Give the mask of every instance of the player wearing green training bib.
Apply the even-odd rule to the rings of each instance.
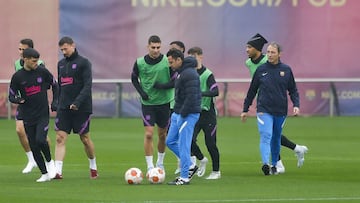
[[[136,63],[138,68],[139,74],[139,78],[141,82],[140,85],[142,89],[149,97],[141,97],[141,103],[144,105],[159,105],[168,103],[173,100],[174,89],[165,90],[159,89],[154,88],[155,83],[166,83],[170,81],[170,73],[169,75],[170,69],[168,68],[163,68],[169,65],[168,64],[167,58],[163,56],[159,62],[153,64],[149,64],[146,62],[145,57],[141,57],[137,59]]]
[[[253,76],[257,68],[262,64],[266,63],[267,59],[267,56],[262,54],[260,55],[262,56],[260,56],[255,60],[254,61],[250,58],[249,57],[246,61],[246,67],[249,69],[251,77]]]
[[[215,101],[215,97],[219,95],[219,90],[214,76],[212,72],[202,64],[203,56],[203,50],[199,47],[193,47],[188,50],[188,54],[194,56],[198,63],[196,68],[199,75],[200,81],[200,87],[202,96],[201,101],[201,112],[200,117],[198,121],[195,126],[194,131],[191,148],[192,157],[193,156],[197,157],[191,161],[195,162],[196,158],[200,161],[199,168],[197,172],[198,177],[202,177],[206,172],[206,167],[208,160],[204,155],[201,150],[197,143],[197,139],[200,131],[204,131],[205,144],[210,155],[212,163],[212,170],[208,177],[205,178],[209,180],[221,178],[220,165],[220,157],[219,150],[217,146],[217,114]]]
[[[132,83],[139,94],[141,103],[143,124],[145,129],[144,142],[145,158],[148,170],[154,168],[153,157],[154,150],[153,149],[153,136],[155,123],[157,126],[158,137],[159,137],[157,146],[158,154],[156,165],[156,167],[164,168],[163,162],[165,154],[165,141],[170,118],[170,103],[174,98],[174,88],[162,89],[155,88],[156,84],[161,83],[159,84],[169,83],[174,73],[169,66],[167,57],[161,54],[161,41],[159,37],[153,34],[148,41],[148,54],[143,57],[139,57],[134,64],[131,76]]]

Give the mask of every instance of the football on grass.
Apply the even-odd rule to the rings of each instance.
[[[141,183],[143,179],[143,175],[142,171],[138,168],[133,167],[133,168],[128,169],[125,173],[125,177],[124,175],[125,180],[127,183],[132,185],[133,184],[139,184]]]
[[[147,178],[150,182],[150,183],[157,184],[163,183],[165,180],[165,171],[162,169],[158,167],[156,167],[152,169],[147,172],[146,176]]]

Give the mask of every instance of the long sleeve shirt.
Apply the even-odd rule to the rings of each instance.
[[[271,114],[276,116],[280,116],[287,115],[288,107],[288,101],[287,92],[288,92],[293,103],[294,107],[299,107],[299,95],[291,68],[287,65],[280,62],[278,64],[274,65],[268,62],[257,68],[252,79],[245,101],[244,100],[243,112],[248,112],[249,108],[254,98],[258,93],[257,100],[257,112],[262,112]]]
[[[58,79],[60,88],[59,105],[59,110],[68,110],[71,104],[75,104],[77,107],[79,112],[85,112],[92,113],[92,75],[91,64],[89,60],[84,57],[80,55],[76,51],[69,57],[64,58],[58,62]]]
[[[53,95],[53,102],[57,102],[58,90],[58,85],[55,79],[51,73],[44,67],[41,65],[33,70],[29,70],[21,69],[15,73],[12,77],[9,90],[9,102],[20,104],[22,107],[24,119],[24,122],[35,122],[41,117],[49,117],[49,104],[47,91],[51,85],[52,89]],[[24,103],[20,102],[24,100]]]

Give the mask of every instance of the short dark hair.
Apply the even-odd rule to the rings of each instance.
[[[32,48],[26,48],[23,52],[23,58],[36,58],[36,59],[40,58],[40,55],[38,51]]]
[[[202,55],[203,53],[203,52],[201,48],[199,47],[193,47],[189,49],[187,53],[190,55],[195,55],[193,54]]]
[[[182,62],[184,59],[184,55],[180,50],[176,49],[170,49],[167,53],[167,57],[171,56],[173,59],[181,58]]]
[[[148,44],[153,43],[161,43],[161,41],[160,37],[156,35],[151,35],[153,36],[150,36],[148,40]]]
[[[20,43],[26,45],[30,48],[34,48],[33,40],[28,38],[27,38],[20,40]]]
[[[73,44],[74,42],[72,38],[68,36],[64,36],[66,37],[62,37],[59,42],[58,45],[61,46],[65,44]]]
[[[185,52],[185,46],[183,42],[181,41],[172,41],[170,44],[170,45],[175,44],[180,47],[184,50],[183,53]]]

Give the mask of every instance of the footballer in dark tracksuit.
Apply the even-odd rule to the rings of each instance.
[[[16,71],[18,71],[22,69],[24,65],[24,61],[23,59],[20,59],[16,60],[14,64],[15,70]],[[17,107],[15,119],[18,120],[23,120],[22,109],[21,110],[21,105],[18,105]],[[42,60],[38,60],[38,65],[43,65],[44,67],[44,62]]]
[[[184,59],[183,53],[178,50],[170,50],[167,54],[170,67],[178,71],[178,75],[175,81],[175,100],[174,111],[171,116],[171,120],[167,138],[166,140],[166,144],[171,151],[180,159],[180,177],[168,183],[172,185],[182,185],[189,184],[190,180],[189,175],[189,169],[191,165],[190,155],[192,139],[195,125],[199,118],[201,110],[201,99],[200,80],[195,68],[197,64],[195,57],[188,57]]]
[[[79,135],[89,161],[90,175],[90,179],[95,179],[98,177],[94,144],[90,137],[90,123],[92,111],[92,67],[89,60],[78,53],[75,43],[71,37],[66,36],[61,38],[58,44],[60,49],[64,56],[58,63],[57,70],[58,68],[59,94],[59,104],[55,123],[56,137],[55,158],[56,174],[55,179],[63,179],[62,172],[66,148],[65,146],[68,135],[72,132]]]
[[[25,130],[28,138],[30,147],[33,153],[34,158],[42,174],[47,174],[48,172],[45,164],[44,157],[47,163],[51,161],[51,154],[47,139],[49,119],[49,106],[47,90],[52,86],[53,99],[50,110],[55,111],[57,106],[58,85],[52,74],[42,65],[37,65],[39,54],[36,50],[30,48],[25,49],[23,54],[26,61],[24,67],[16,72],[12,77],[9,90],[9,98],[10,102],[21,105],[22,112]],[[49,179],[43,180],[48,182]],[[44,182],[38,180],[38,182]]]
[[[202,109],[199,119],[195,126],[193,138],[192,142],[191,151],[196,157],[199,160],[203,160],[204,156],[196,142],[199,133],[203,129],[205,139],[205,143],[210,155],[212,159],[212,167],[213,171],[219,171],[219,152],[216,143],[217,119],[216,117],[217,115],[214,102],[214,97],[218,96],[219,94],[218,86],[215,80],[215,78],[211,71],[205,67],[206,66],[201,65],[201,69],[196,69],[200,77],[200,85],[202,93],[201,109]]]
[[[89,60],[78,54],[77,50],[69,57],[65,57],[58,62],[58,79],[60,88],[59,95],[59,103],[55,125],[56,130],[60,130],[70,134],[72,129],[74,133],[82,135],[89,131],[90,117],[92,113],[92,79],[91,64]],[[71,110],[69,106],[75,104],[78,110]]]
[[[263,166],[262,169],[265,175],[270,175],[269,168],[270,153],[272,158],[271,164],[275,170],[273,174],[276,174],[276,168],[275,168],[280,152],[282,130],[288,111],[288,97],[287,92],[289,93],[291,101],[293,102],[294,108],[299,108],[299,94],[296,85],[293,73],[290,67],[280,61],[276,64],[270,63],[269,61],[257,68],[252,79],[247,95],[244,101],[243,112],[248,112],[254,98],[257,94],[257,114],[258,128],[260,135],[260,149]]]

